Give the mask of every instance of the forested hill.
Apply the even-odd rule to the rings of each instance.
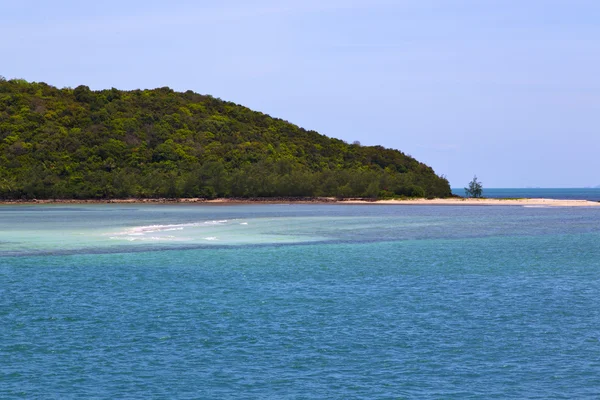
[[[399,151],[376,146],[362,146],[327,137],[239,105],[190,91],[179,93],[167,88],[148,90],[121,91],[116,89],[92,91],[87,86],[59,89],[44,83],[32,83],[22,80],[0,78],[0,199],[45,199],[50,198],[93,199],[137,197],[221,197],[322,196],[355,197],[430,196],[445,197],[451,194],[448,181],[436,175],[432,169]]]

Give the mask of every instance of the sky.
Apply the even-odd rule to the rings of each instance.
[[[173,0],[35,1],[0,0],[0,76],[48,83],[58,87],[74,87],[83,84],[96,90],[114,87],[120,89],[170,87],[179,91],[191,90],[231,101],[332,137],[398,149],[433,167],[435,172],[448,178],[452,187],[465,187],[475,174],[485,187],[583,187],[600,185],[600,3],[596,0],[225,0]]]

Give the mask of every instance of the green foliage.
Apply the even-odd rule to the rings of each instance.
[[[91,199],[138,197],[287,197],[324,196],[378,198],[383,197],[445,197],[450,195],[449,181],[436,175],[432,169],[399,151],[376,146],[363,146],[358,143],[348,144],[232,103],[190,91],[177,93],[168,88],[149,90],[120,91],[116,89],[93,91],[87,86],[59,89],[44,83],[0,79],[0,199],[62,198]]]
[[[482,197],[483,190],[482,183],[478,181],[477,176],[474,176],[473,180],[470,182],[468,187],[464,188],[466,197],[469,197],[478,198]]]

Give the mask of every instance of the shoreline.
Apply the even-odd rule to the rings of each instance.
[[[333,197],[318,197],[316,198],[252,198],[248,199],[234,198],[205,199],[201,198],[159,198],[101,199],[95,199],[81,200],[77,199],[15,200],[8,200],[0,201],[0,205],[14,205],[53,204],[188,204],[211,205],[246,204],[319,204],[382,205],[424,205],[447,206],[521,206],[544,207],[600,207],[600,202],[585,200],[572,200],[537,198],[507,199],[477,198],[451,198],[391,200],[376,200],[355,198],[343,199],[337,199]]]

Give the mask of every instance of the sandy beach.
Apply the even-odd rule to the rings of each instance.
[[[211,204],[215,205],[238,204],[352,204],[387,205],[468,206],[513,206],[536,207],[600,207],[600,202],[584,200],[570,200],[535,198],[511,199],[472,198],[416,199],[375,200],[363,199],[345,199],[341,200],[331,197],[320,197],[318,198],[270,198],[236,199],[224,198],[208,200],[203,198],[161,198],[143,199],[139,198],[123,199],[92,199],[88,200],[72,199],[31,200],[0,201],[4,205],[27,204],[105,204],[109,203],[122,204]]]
[[[430,199],[390,200],[380,200],[373,203],[378,204],[420,205],[436,205],[459,206],[508,206],[553,207],[595,207],[600,206],[600,202],[584,200],[567,200],[553,199],[535,198],[513,199],[463,198],[448,198],[444,199]],[[358,204],[363,203],[370,203],[363,200],[347,200],[340,203],[354,203]]]

